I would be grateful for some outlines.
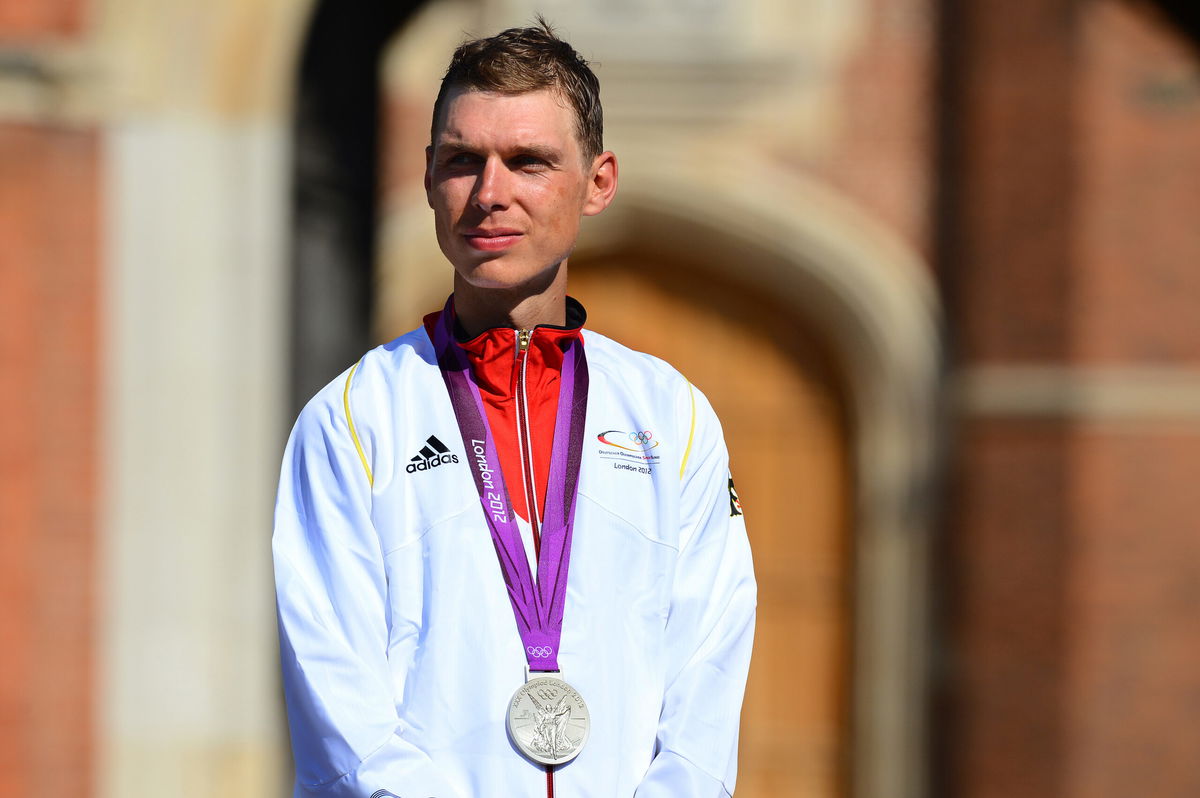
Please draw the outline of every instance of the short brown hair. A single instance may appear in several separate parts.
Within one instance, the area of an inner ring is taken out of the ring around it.
[[[512,95],[547,89],[556,89],[570,105],[576,116],[576,134],[585,158],[590,161],[603,151],[603,122],[598,80],[586,61],[566,42],[558,38],[547,22],[539,15],[536,26],[509,29],[491,37],[467,41],[456,49],[443,79],[434,105],[431,138],[435,138],[440,114],[449,91],[457,87]]]

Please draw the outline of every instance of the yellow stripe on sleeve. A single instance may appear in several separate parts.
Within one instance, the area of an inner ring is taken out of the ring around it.
[[[373,489],[373,476],[355,427],[351,411],[349,397],[351,382],[361,360],[350,369],[346,379],[343,397],[345,413],[351,436],[369,483]]]
[[[694,439],[696,419],[694,390],[692,385],[689,381],[688,385],[691,404],[691,420],[689,434],[687,444],[682,460],[680,470],[680,478],[682,481]]]

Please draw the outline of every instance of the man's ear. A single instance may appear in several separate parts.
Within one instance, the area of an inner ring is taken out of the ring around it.
[[[432,207],[431,189],[432,185],[432,162],[434,151],[432,146],[425,147],[425,159],[426,163],[424,177],[424,186],[427,197],[427,203]]]
[[[583,215],[590,216],[598,214],[610,205],[615,195],[617,186],[618,170],[616,155],[610,151],[606,151],[595,158],[591,169],[588,187],[588,196],[583,209]]]

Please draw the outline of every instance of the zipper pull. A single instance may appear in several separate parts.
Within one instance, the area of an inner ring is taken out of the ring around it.
[[[523,329],[518,331],[518,352],[524,352],[528,347],[530,342],[532,331]]]

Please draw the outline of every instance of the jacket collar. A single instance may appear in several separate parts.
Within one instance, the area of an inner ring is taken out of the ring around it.
[[[515,327],[491,327],[468,340],[456,317],[454,325],[456,343],[466,352],[474,375],[482,392],[501,402],[512,396],[516,389],[517,339]],[[566,325],[539,324],[532,329],[526,356],[525,372],[527,383],[538,385],[557,378],[566,349],[576,340],[581,340],[583,327],[586,321],[586,310],[575,298],[567,296],[566,301]],[[426,316],[422,322],[431,336],[443,313],[454,313],[453,294],[443,310]]]

